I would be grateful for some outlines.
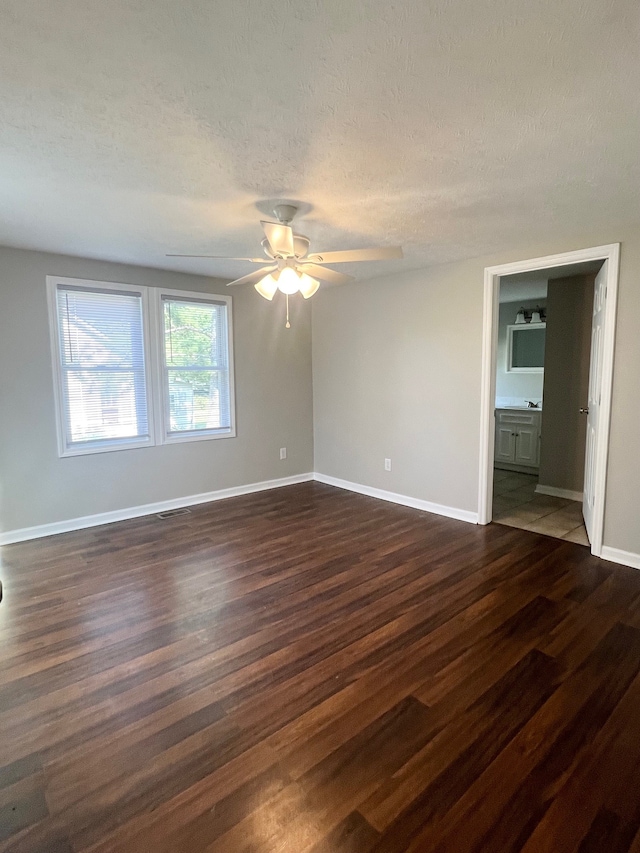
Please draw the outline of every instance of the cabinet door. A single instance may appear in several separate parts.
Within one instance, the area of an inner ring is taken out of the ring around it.
[[[539,464],[539,430],[537,425],[528,426],[520,425],[514,428],[517,430],[517,436],[515,440],[515,464],[537,467]]]
[[[495,450],[494,457],[496,461],[500,461],[512,463],[515,461],[516,431],[517,427],[507,424],[505,425],[498,422],[496,425]]]

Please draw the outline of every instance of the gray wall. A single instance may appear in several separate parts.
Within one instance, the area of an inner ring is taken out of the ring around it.
[[[57,453],[45,279],[47,274],[210,292],[229,292],[220,280],[42,253],[0,248],[0,530],[6,531],[312,471],[313,461],[310,318],[310,306],[292,299],[292,329],[284,329],[284,304],[268,303],[251,288],[233,288],[237,437],[62,458]],[[279,461],[279,447],[287,446],[287,460]]]
[[[468,511],[477,511],[478,442],[480,396],[479,363],[482,326],[482,268],[477,298],[474,294],[477,263],[469,262],[401,274],[393,277],[322,290],[314,297],[313,328],[315,470],[327,475]],[[392,472],[384,472],[384,457],[392,458]]]
[[[549,280],[548,284],[544,387],[544,402],[539,477],[539,482],[544,485],[579,492],[583,491],[586,437],[586,416],[579,413],[579,408],[587,406],[594,286],[595,274]]]
[[[534,402],[542,401],[543,395],[544,373],[527,374],[508,372],[506,368],[507,358],[507,326],[514,324],[517,312],[520,307],[531,308],[538,306],[545,307],[546,299],[522,300],[517,302],[501,303],[499,307],[499,322],[496,375],[496,401],[499,397],[519,398],[520,403],[530,400]]]
[[[298,302],[290,332],[283,328],[281,307],[259,299],[251,288],[234,290],[238,437],[61,459],[57,457],[45,287],[46,273],[211,291],[223,290],[216,280],[32,252],[0,248],[0,489],[0,518],[3,531],[68,519],[312,470],[312,412],[315,432],[315,471],[469,511],[477,510],[483,277],[484,266],[622,240],[620,283],[604,544],[640,554],[640,458],[629,449],[638,446],[640,420],[640,238],[636,231],[608,233],[586,234],[572,244],[547,243],[472,260],[320,291],[313,299],[313,412],[312,411],[309,306]],[[278,447],[288,446],[289,458],[280,464]],[[385,456],[393,458],[393,472],[382,470]]]
[[[614,242],[622,242],[619,301],[604,537],[605,545],[640,554],[640,456],[629,451],[638,445],[640,426],[640,295],[640,238],[637,231],[614,230],[610,233],[584,233],[571,244],[555,242],[521,248],[478,259],[384,277],[339,288],[328,288],[313,298],[313,339],[315,470],[323,474],[462,509],[476,511],[478,488],[483,279],[484,267]],[[393,457],[393,472],[383,471],[383,457]]]

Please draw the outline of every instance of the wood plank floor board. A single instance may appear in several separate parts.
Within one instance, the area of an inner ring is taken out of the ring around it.
[[[422,576],[424,575],[424,571],[419,569],[417,572],[418,576]],[[299,623],[299,608],[297,608],[296,612],[296,616]],[[140,656],[144,654],[144,649],[139,649],[140,654],[137,656]],[[385,586],[383,584],[382,586],[381,593],[385,590]],[[91,659],[95,661],[95,656],[94,655]],[[353,599],[353,593],[351,593],[352,601]],[[323,621],[326,621],[326,615]],[[254,628],[255,626],[255,619],[254,621]],[[227,640],[229,640],[229,638],[227,635]],[[62,671],[64,672],[64,667]],[[388,585],[386,588],[388,589]],[[299,632],[299,628],[298,626],[298,630]]]
[[[572,773],[567,777],[544,816],[527,842],[524,850],[541,852],[549,849],[549,840],[553,838],[554,845],[568,845],[582,827],[585,835],[594,831],[592,820],[598,826],[598,815],[615,816],[616,833],[625,826],[632,839],[638,820],[638,805],[637,769],[640,763],[640,748],[632,735],[640,702],[640,677],[636,677],[609,718],[591,742],[589,750],[584,750]],[[573,815],[573,822],[569,826],[565,818],[567,812]]]
[[[428,637],[429,642],[420,642],[408,647],[405,661],[402,654],[394,655],[380,667],[299,717],[269,738],[286,762],[292,777],[296,778],[347,740],[352,732],[371,722],[394,705],[398,695],[419,695],[425,684],[431,685],[440,673],[448,669],[450,662],[465,658],[471,635],[476,633],[481,637],[492,634],[493,626],[487,615],[462,631],[454,618]],[[447,708],[451,716],[462,710],[502,675],[507,668],[502,660],[495,669],[482,668],[482,678],[472,687],[467,686],[455,697],[447,699]],[[530,649],[523,643],[515,656],[514,664]],[[425,653],[426,648],[430,649],[428,658]]]
[[[528,849],[538,851],[551,849],[548,835],[544,848],[540,846],[538,837],[525,847],[524,843],[535,830],[538,822],[543,818],[561,789],[563,781],[575,768],[587,745],[593,750],[592,742],[600,728],[606,721],[629,685],[636,666],[640,663],[638,637],[632,638],[625,632],[619,634],[620,643],[630,642],[636,653],[626,660],[627,667],[620,669],[617,674],[619,681],[613,683],[607,679],[601,683],[601,688],[591,695],[589,702],[583,705],[573,719],[562,728],[542,760],[529,775],[519,790],[515,793],[500,819],[483,839],[478,849],[485,849],[500,842],[506,850]],[[518,809],[525,802],[530,813],[526,821]],[[535,834],[544,837],[543,832]],[[618,655],[622,650],[618,646]],[[553,843],[555,848],[557,836]]]
[[[615,813],[603,808],[599,810],[587,834],[580,845],[578,853],[600,853],[605,850],[609,853],[626,853],[629,849],[634,833],[633,828],[623,822]]]
[[[1,553],[5,599],[0,606],[0,853],[200,853],[367,853],[524,851],[528,853],[640,853],[640,574],[596,559],[582,546],[497,524],[482,528],[378,501],[314,482],[191,508],[192,513],[165,521],[149,517],[4,547]]]
[[[582,665],[568,675],[538,711],[479,778],[472,783],[439,826],[426,826],[417,838],[416,850],[422,844],[439,853],[456,850],[460,826],[464,826],[466,850],[477,851],[498,849],[535,851],[573,849],[552,832],[542,836],[545,846],[525,847],[538,822],[542,820],[565,779],[570,778],[579,761],[589,751],[595,756],[591,735],[599,721],[605,721],[617,698],[623,696],[634,668],[637,650],[632,647],[628,655],[625,649],[625,637],[619,626],[609,633]],[[563,828],[580,840],[581,827],[573,808],[562,810]],[[623,657],[623,668],[614,674],[604,665],[604,661]],[[611,691],[610,678],[623,680]]]
[[[360,806],[360,810],[373,826],[383,832],[380,847],[390,843],[390,849],[409,844],[420,831],[425,822],[430,823],[437,819],[457,802],[468,787],[493,760],[552,692],[559,678],[559,672],[554,660],[533,648],[480,696],[463,712],[450,719],[448,706],[431,709],[436,718],[442,714],[443,723],[433,740],[411,758],[398,774],[381,786]],[[418,797],[411,793],[420,790]]]
[[[133,716],[135,720],[136,709],[141,709],[140,705],[133,708],[125,708],[120,712],[119,717],[121,724],[124,724]],[[67,738],[66,740],[57,744],[58,748],[63,751],[65,758],[69,759],[69,750],[72,745],[73,738]],[[163,706],[166,702],[167,697],[163,694],[158,697],[152,696],[148,702],[158,705]],[[215,680],[210,672],[206,678],[201,674],[198,675],[201,684],[206,684],[208,679]],[[324,645],[326,655],[330,650],[327,638],[323,638],[322,645]],[[94,713],[98,713],[99,709],[94,702],[92,706]],[[95,728],[92,734],[94,742],[97,740],[97,732]],[[74,736],[76,740],[83,737],[83,733],[81,732]],[[293,646],[290,646],[289,656],[293,658]],[[172,692],[179,693],[179,689],[175,689],[174,691],[170,690],[165,692],[171,695]],[[373,608],[370,607],[364,612],[373,614]],[[336,629],[330,626],[330,631],[335,633]],[[151,714],[151,709],[147,707],[147,714]],[[411,610],[404,617],[409,618]],[[191,694],[191,700],[195,699],[195,695]],[[111,716],[111,722],[114,723],[114,718]],[[349,628],[349,623],[345,623]],[[354,627],[354,634],[356,632]],[[215,674],[215,667],[213,671]],[[104,723],[102,726],[104,730]],[[309,665],[311,662],[309,659]]]

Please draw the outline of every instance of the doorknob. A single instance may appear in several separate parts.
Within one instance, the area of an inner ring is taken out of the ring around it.
[[[588,414],[589,412],[589,408],[587,407],[585,408],[581,408],[579,409],[579,413],[584,414]]]

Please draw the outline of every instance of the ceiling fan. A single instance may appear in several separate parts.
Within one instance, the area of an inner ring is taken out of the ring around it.
[[[351,281],[354,277],[336,271],[323,265],[337,263],[382,260],[403,258],[402,247],[386,247],[327,252],[308,254],[310,239],[295,233],[290,225],[298,210],[295,206],[287,204],[277,204],[273,210],[278,222],[261,221],[265,236],[262,246],[267,258],[244,257],[230,258],[221,256],[203,255],[168,254],[167,257],[203,258],[244,261],[264,265],[259,269],[233,281],[227,285],[253,284],[259,294],[271,301],[278,289],[287,296],[300,292],[306,300],[319,289],[320,280],[335,284],[342,284]]]

